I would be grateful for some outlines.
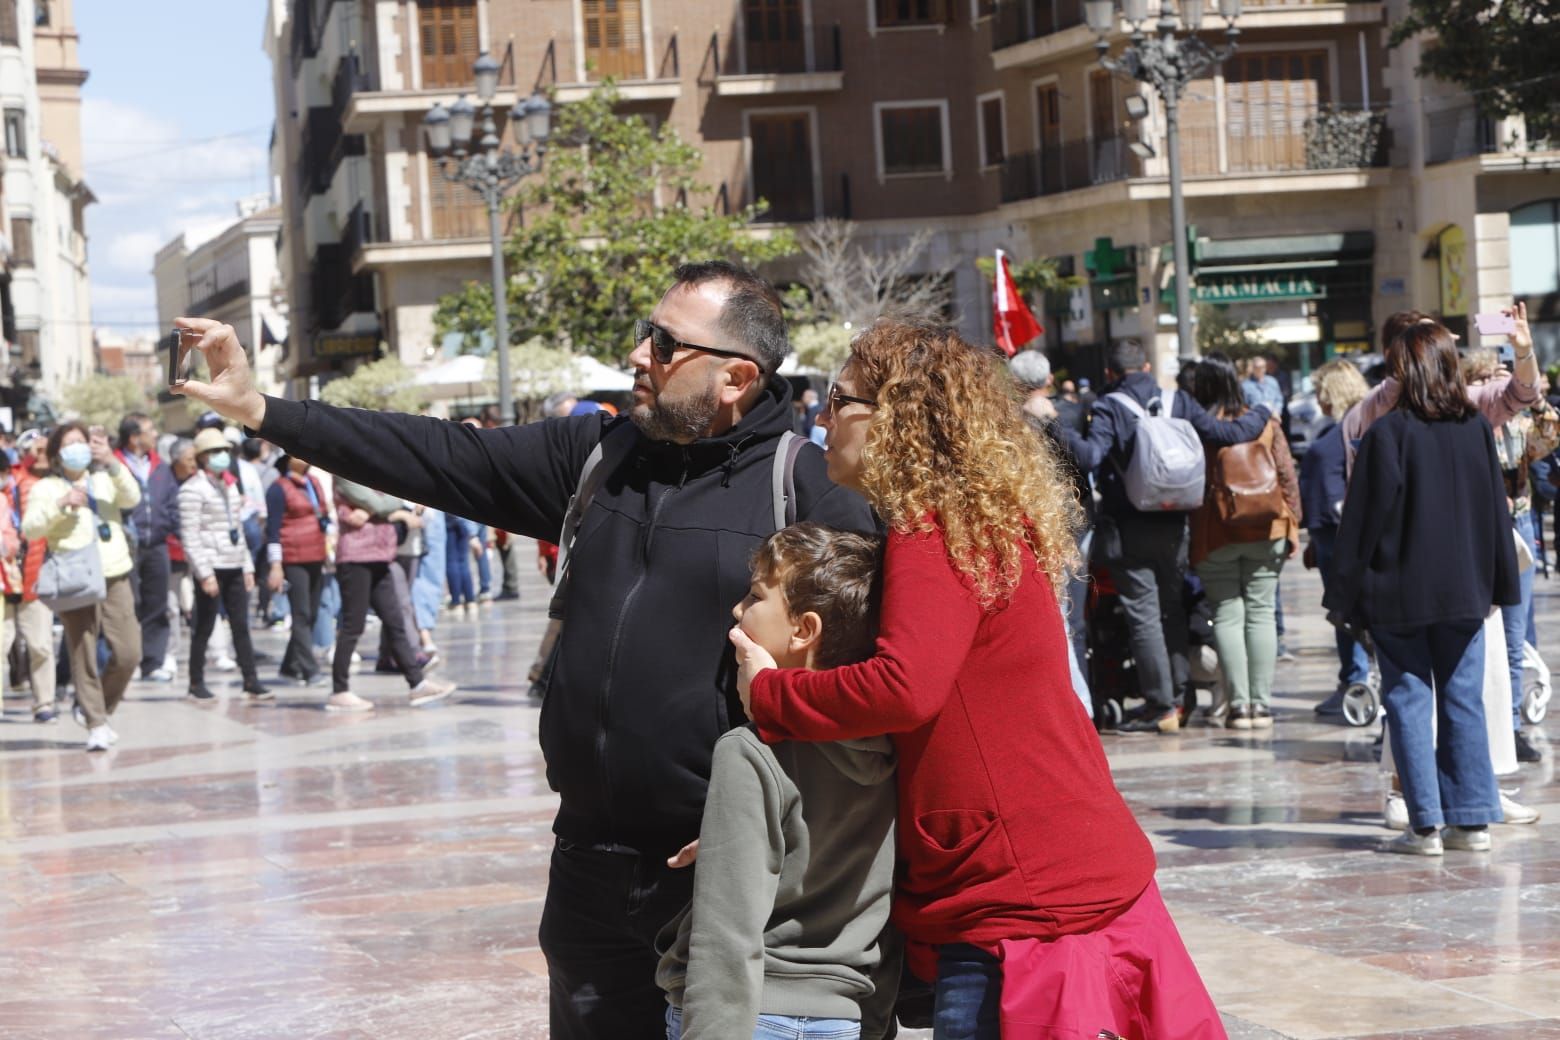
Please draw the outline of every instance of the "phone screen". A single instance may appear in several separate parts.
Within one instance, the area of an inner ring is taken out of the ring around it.
[[[173,386],[183,385],[188,380],[190,372],[190,356],[199,337],[181,329],[174,329],[165,338],[165,348],[168,358],[168,385]]]

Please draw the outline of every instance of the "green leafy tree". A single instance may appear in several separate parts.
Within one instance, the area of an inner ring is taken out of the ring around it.
[[[1227,308],[1205,303],[1195,305],[1197,347],[1203,356],[1213,352],[1220,352],[1234,359],[1251,357],[1264,352],[1268,345],[1259,334],[1259,324],[1249,321],[1238,321],[1231,317]]]
[[[1556,78],[1555,56],[1560,55],[1560,0],[1409,0],[1406,16],[1392,27],[1391,44],[1395,47],[1419,33],[1428,34],[1417,72],[1456,84],[1474,93],[1480,109],[1491,116],[1525,116],[1528,142],[1560,140],[1560,79]]]
[[[347,376],[333,380],[322,387],[319,398],[326,403],[339,406],[402,412],[418,412],[427,404],[426,394],[413,382],[414,372],[397,358],[387,358],[363,365]]]
[[[729,214],[718,211],[716,190],[698,179],[703,153],[680,138],[669,122],[654,131],[642,117],[615,112],[618,92],[609,79],[582,101],[559,107],[552,144],[542,173],[524,183],[508,204],[518,209],[524,220],[505,245],[512,343],[540,338],[604,360],[620,361],[631,348],[633,322],[650,314],[682,261],[720,257],[754,266],[789,255],[796,249],[794,236],[781,228],[762,236],[751,232],[762,207],[752,206]],[[439,333],[459,332],[467,348],[474,348],[492,319],[492,295],[488,286],[471,283],[461,292],[445,298],[435,313]]]
[[[130,377],[94,374],[66,388],[63,393],[63,401],[66,411],[77,416],[85,424],[102,426],[113,432],[126,414],[137,411],[148,412],[152,403],[143,388]]]
[[[1081,277],[1060,275],[1057,261],[1042,257],[1034,259],[1017,261],[1009,260],[1009,267],[1016,289],[1032,304],[1038,302],[1036,298],[1046,294],[1067,291],[1087,284],[1087,280]],[[982,257],[976,261],[977,268],[989,283],[995,279],[996,266],[994,257]]]

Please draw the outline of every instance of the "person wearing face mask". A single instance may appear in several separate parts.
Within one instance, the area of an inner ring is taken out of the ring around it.
[[[293,456],[280,455],[275,466],[281,475],[267,490],[267,529],[266,548],[269,565],[267,581],[270,592],[279,596],[285,588],[293,620],[289,641],[279,668],[281,676],[308,685],[317,681],[322,670],[312,650],[312,635],[322,592],[330,517],[325,494],[318,480],[310,474],[310,463]]]
[[[70,553],[95,543],[99,553],[107,593],[101,602],[60,613],[76,691],[77,719],[88,728],[87,751],[106,751],[119,737],[108,723],[135,671],[141,658],[141,635],[130,578],[133,562],[123,525],[123,514],[140,503],[141,489],[133,474],[114,457],[106,435],[92,435],[77,421],[58,426],[47,442],[52,474],[33,486],[23,520],[23,535],[31,541],[46,541],[49,553]],[[97,647],[101,635],[111,651],[107,667],[99,674]]]
[[[52,612],[37,599],[35,589],[39,571],[47,550],[47,542],[41,539],[28,540],[24,539],[24,549],[20,563],[23,577],[21,594],[16,613],[16,626],[25,648],[35,722],[45,724],[57,721],[55,702],[57,685]],[[48,437],[41,430],[26,430],[18,439],[20,462],[13,468],[9,507],[17,517],[25,516],[32,488],[50,472],[47,450]]]
[[[241,517],[243,502],[237,482],[229,476],[234,460],[229,444],[220,431],[206,428],[197,435],[194,446],[199,470],[179,490],[180,536],[196,587],[189,665],[189,697],[207,701],[215,696],[204,683],[206,649],[217,620],[219,596],[225,607],[246,696],[252,701],[268,700],[275,696],[259,681],[248,624],[248,598],[255,585],[254,562],[245,541]]]

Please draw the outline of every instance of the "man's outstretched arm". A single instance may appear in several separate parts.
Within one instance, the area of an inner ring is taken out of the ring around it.
[[[171,389],[192,398],[324,470],[396,496],[522,534],[555,541],[583,461],[600,437],[601,421],[596,415],[554,420],[526,426],[484,430],[431,417],[333,407],[316,401],[299,402],[264,396],[255,389],[246,354],[231,327],[210,320],[180,318],[176,324],[202,334],[197,348],[205,355],[211,375],[209,382],[192,381]]]

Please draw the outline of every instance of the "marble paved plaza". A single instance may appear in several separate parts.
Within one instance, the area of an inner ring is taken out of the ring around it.
[[[437,638],[462,689],[451,704],[412,711],[400,680],[364,671],[357,689],[381,705],[371,717],[326,715],[315,692],[285,687],[275,705],[249,706],[225,683],[215,704],[190,703],[174,688],[137,685],[115,720],[124,741],[110,754],[86,755],[75,725],[33,726],[20,698],[6,703],[0,749],[0,1037],[133,1040],[247,1038],[518,1038],[546,1036],[546,965],[536,946],[555,800],[546,783],[523,677],[542,624],[547,595],[529,572],[523,601],[490,607],[477,622],[442,621]],[[1279,667],[1276,730],[1255,736],[1202,727],[1173,737],[1107,737],[1117,781],[1158,849],[1162,890],[1235,1038],[1414,1037],[1453,1038],[1560,1037],[1560,794],[1550,761],[1522,769],[1520,798],[1544,810],[1538,826],[1496,828],[1493,854],[1450,853],[1441,861],[1385,856],[1371,731],[1317,723],[1309,708],[1331,685],[1332,665],[1314,577],[1292,568],[1284,583],[1298,663]],[[1560,579],[1539,581],[1541,629],[1560,647]],[[265,633],[259,645],[275,656],[282,640]]]

